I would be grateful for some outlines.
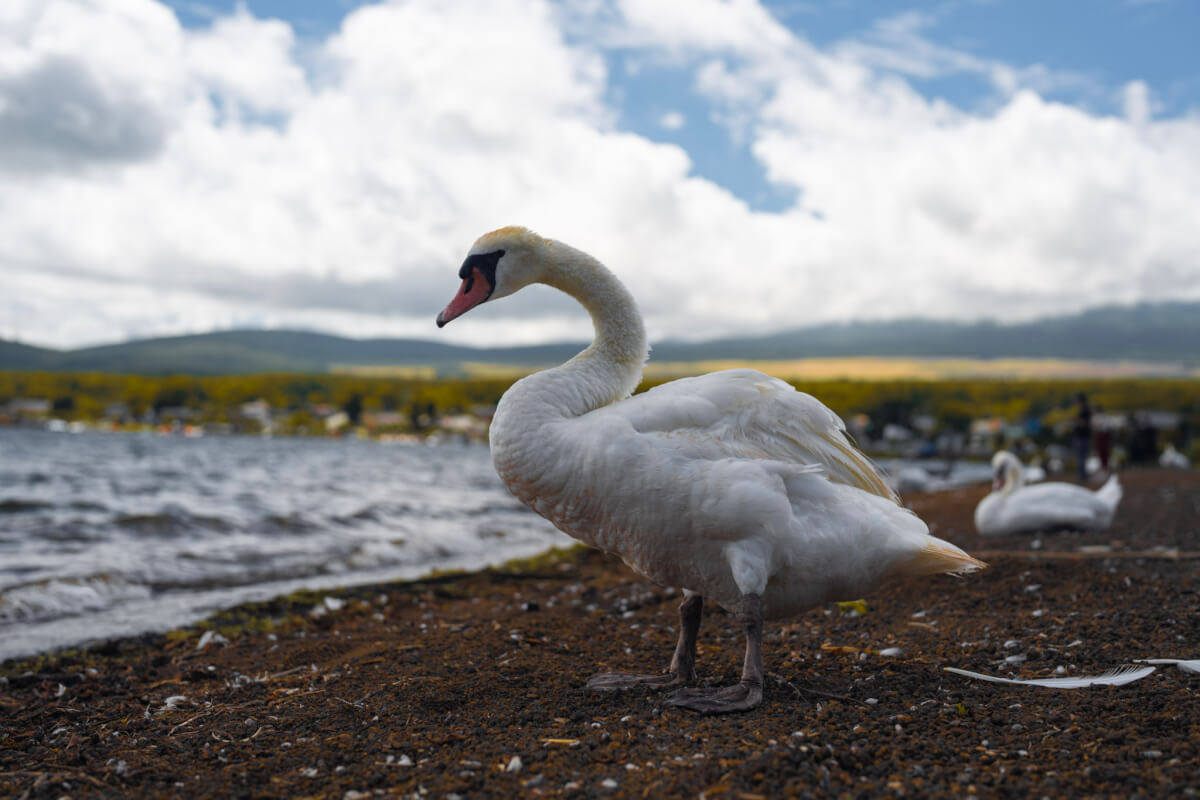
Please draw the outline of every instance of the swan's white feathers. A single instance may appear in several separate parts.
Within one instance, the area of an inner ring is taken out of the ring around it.
[[[1006,451],[1000,451],[993,458],[994,468],[1004,471],[1006,483],[1001,489],[991,492],[980,501],[974,513],[976,529],[983,535],[996,535],[1067,528],[1085,530],[1099,530],[1109,527],[1122,495],[1119,479],[1114,475],[1095,493],[1083,486],[1061,482],[1049,482],[1024,485],[1023,470],[1017,457]]]
[[[681,444],[691,458],[724,458],[771,459],[798,465],[820,465],[829,479],[899,503],[899,499],[867,457],[851,444],[841,419],[812,396],[798,391],[785,382],[752,369],[733,369],[672,381],[593,413],[614,414],[627,418],[639,433],[667,435]]]
[[[619,555],[631,567],[657,583],[692,591],[731,609],[747,594],[759,594],[766,617],[790,616],[825,601],[858,598],[886,575],[968,571],[983,565],[953,545],[930,536],[926,524],[902,506],[867,458],[852,445],[839,418],[814,398],[755,370],[730,370],[668,383],[630,398],[640,379],[647,351],[644,327],[635,302],[614,274],[583,252],[516,227],[485,234],[474,247],[506,249],[496,274],[499,295],[538,281],[574,296],[590,313],[597,333],[591,346],[566,364],[522,378],[503,395],[489,431],[494,465],[513,494],[574,538]]]

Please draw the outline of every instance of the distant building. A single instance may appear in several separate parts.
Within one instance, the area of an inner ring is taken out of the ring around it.
[[[51,400],[44,398],[15,398],[10,400],[6,407],[7,412],[15,416],[33,416],[40,417],[48,415],[52,407]]]
[[[271,419],[271,412],[269,404],[265,400],[260,399],[243,403],[239,408],[239,415],[246,419],[256,420],[264,424],[268,424]]]

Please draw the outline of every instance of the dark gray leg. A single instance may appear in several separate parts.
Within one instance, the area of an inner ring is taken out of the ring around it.
[[[758,595],[748,594],[743,596],[737,615],[746,637],[746,649],[742,677],[739,683],[726,687],[679,689],[666,700],[667,704],[707,714],[715,714],[745,711],[755,708],[761,703],[764,672],[762,657],[762,614],[761,599]]]
[[[675,686],[695,680],[696,646],[698,631],[702,616],[703,596],[691,595],[685,597],[679,607],[680,625],[676,648],[669,668],[665,673],[652,675],[617,673],[600,673],[588,680],[587,688],[596,691],[607,691],[643,687],[662,687]]]

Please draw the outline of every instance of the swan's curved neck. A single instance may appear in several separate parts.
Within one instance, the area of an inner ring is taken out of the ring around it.
[[[629,396],[639,383],[649,353],[643,322],[633,297],[615,275],[597,260],[583,252],[557,241],[547,241],[545,256],[547,267],[541,281],[575,298],[591,315],[595,332],[593,344],[565,364],[524,378],[509,390],[506,405],[518,402],[527,407],[536,406],[538,417],[544,421],[548,417],[576,417]]]
[[[1023,468],[1021,464],[1013,460],[1005,461],[1005,484],[1002,490],[1002,494],[1009,494],[1024,486],[1025,482]]]

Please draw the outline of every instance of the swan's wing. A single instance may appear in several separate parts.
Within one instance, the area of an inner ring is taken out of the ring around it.
[[[1044,483],[1021,488],[1013,492],[1005,501],[1006,522],[1013,527],[1026,530],[1047,529],[1058,527],[1068,527],[1083,528],[1095,525],[1104,510],[1091,491],[1070,484],[1058,483]]]
[[[625,418],[641,434],[672,437],[678,451],[697,459],[739,458],[775,460],[803,465],[819,465],[832,481],[852,486],[899,503],[899,499],[870,460],[851,442],[841,418],[813,397],[798,391],[787,383],[754,370],[738,368],[673,381],[599,410]]]

